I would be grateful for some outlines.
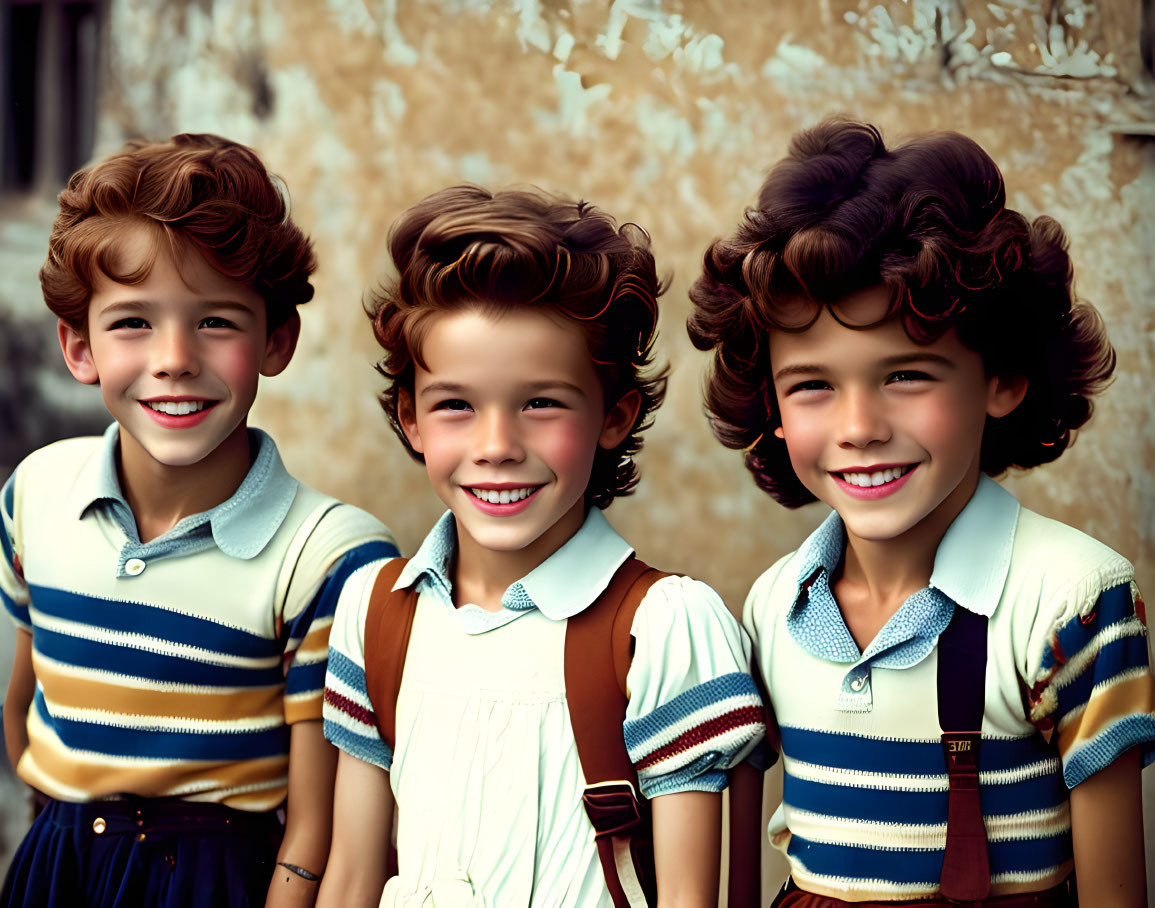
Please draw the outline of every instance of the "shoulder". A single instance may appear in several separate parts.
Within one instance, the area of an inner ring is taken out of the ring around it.
[[[375,588],[381,572],[396,558],[390,555],[359,566],[347,576],[341,588],[336,604],[333,629],[330,639],[330,645],[347,655],[355,655],[362,665],[364,658],[363,652],[365,627]]]
[[[743,624],[752,635],[767,622],[773,620],[773,616],[786,610],[793,604],[798,591],[796,559],[799,552],[795,551],[782,557],[758,577],[753,584],[744,604],[742,615]]]
[[[732,613],[720,596],[709,584],[685,575],[669,574],[656,580],[647,591],[633,619],[633,632],[635,637],[642,635],[662,638],[681,629],[692,637],[707,639],[711,633],[724,633],[739,632],[738,624]]]
[[[61,475],[56,471],[64,469],[73,469],[99,454],[104,440],[99,436],[86,436],[59,440],[34,451],[24,458],[17,467],[15,473],[25,477],[54,476],[58,481]]]
[[[70,438],[55,442],[32,452],[19,463],[3,487],[3,511],[10,516],[14,516],[22,501],[35,498],[37,510],[53,512],[53,502],[62,503],[71,489],[79,471],[100,454],[104,440],[100,436]]]
[[[307,542],[303,554],[313,559],[332,560],[351,550],[367,544],[386,549],[382,556],[393,557],[398,553],[393,533],[378,519],[363,509],[338,500],[300,482],[293,505],[286,517],[286,530],[293,533],[307,533]]]
[[[1103,591],[1133,581],[1134,570],[1130,562],[1107,546],[1075,528],[1022,508],[1016,530],[1005,594],[1013,595],[1017,601],[1037,597],[1040,607],[1051,613],[1056,623],[1061,623],[1093,606]]]

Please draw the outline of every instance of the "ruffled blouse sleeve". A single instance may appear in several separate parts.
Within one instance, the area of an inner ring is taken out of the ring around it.
[[[761,701],[750,673],[751,643],[717,594],[708,585],[685,577],[671,576],[657,581],[650,589],[635,615],[632,630],[636,646],[627,681],[630,696],[624,726],[625,742],[645,798],[683,791],[720,792],[727,784],[726,770],[736,764],[761,740],[765,730]]]

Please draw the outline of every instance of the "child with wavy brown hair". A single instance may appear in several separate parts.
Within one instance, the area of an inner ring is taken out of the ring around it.
[[[930,134],[890,149],[870,125],[835,118],[796,135],[736,232],[709,247],[687,328],[697,348],[715,353],[705,399],[717,437],[743,454],[758,486],[789,508],[821,500],[834,511],[797,551],[777,561],[753,586],[743,613],[777,723],[786,781],[768,835],[789,861],[791,879],[776,905],[906,904],[1067,905],[1077,896],[1095,906],[1144,904],[1140,772],[1155,742],[1155,689],[1148,666],[1145,618],[1130,564],[1096,540],[1022,508],[991,476],[1052,461],[1064,451],[1114,369],[1114,355],[1096,311],[1072,299],[1072,272],[1062,229],[1047,217],[1030,222],[1006,206],[1002,174],[976,142],[955,133]],[[737,849],[759,836],[761,781],[742,775],[733,788]],[[756,861],[731,871],[756,875]]]
[[[397,553],[387,530],[372,516],[302,485],[285,470],[272,438],[247,424],[260,377],[281,373],[293,355],[300,328],[297,306],[312,299],[313,245],[289,217],[285,192],[252,149],[213,135],[178,135],[164,142],[131,141],[124,150],[75,174],[62,194],[41,278],[46,303],[56,315],[64,362],[78,381],[96,385],[113,420],[103,437],[67,439],[33,452],[19,465],[0,493],[0,601],[17,626],[15,659],[2,716],[8,755],[20,778],[39,792],[45,805],[13,858],[0,905],[45,908],[88,906],[312,906],[328,852],[335,753],[324,741],[320,719],[328,633],[339,590],[358,566]]]
[[[387,417],[406,450],[424,465],[434,490],[448,508],[412,559],[362,571],[343,594],[334,623],[326,688],[326,734],[339,748],[333,850],[319,900],[329,906],[507,905],[585,908],[653,904],[714,905],[717,897],[722,792],[728,770],[762,734],[760,703],[748,670],[749,643],[714,591],[693,579],[649,571],[601,512],[638,481],[633,457],[664,391],[664,378],[650,367],[660,289],[647,234],[592,207],[530,188],[492,193],[474,185],[438,191],[402,214],[389,235],[397,276],[371,302],[374,331],[385,352],[380,368],[389,383],[381,398]],[[396,866],[388,865],[396,804]]]

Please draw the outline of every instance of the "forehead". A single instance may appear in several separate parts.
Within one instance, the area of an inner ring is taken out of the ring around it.
[[[526,308],[487,311],[478,307],[461,311],[439,313],[431,317],[421,345],[421,362],[418,366],[418,380],[449,380],[471,385],[526,384],[554,381],[572,384],[583,388],[600,385],[580,328],[564,319]]]
[[[175,299],[185,299],[241,303],[248,307],[263,306],[263,299],[245,283],[232,279],[215,269],[190,242],[172,242],[163,230],[135,224],[119,232],[102,259],[105,267],[96,269],[91,303],[98,305],[114,298],[131,298],[143,304]]]
[[[769,333],[770,356],[775,372],[784,366],[802,364],[834,368],[849,367],[862,363],[871,363],[893,357],[911,357],[926,353],[955,359],[980,356],[962,345],[953,328],[930,343],[917,343],[907,332],[900,317],[888,314],[891,306],[890,292],[884,288],[873,288],[849,296],[821,309],[808,327],[800,332],[772,328]]]

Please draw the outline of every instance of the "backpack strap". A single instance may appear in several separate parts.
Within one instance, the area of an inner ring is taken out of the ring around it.
[[[636,771],[625,746],[623,730],[629,693],[626,680],[633,654],[632,627],[634,615],[652,584],[666,575],[631,557],[620,566],[604,592],[587,609],[568,619],[565,640],[564,671],[568,708],[581,767],[586,781],[583,803],[593,826],[603,873],[615,908],[642,908],[656,904],[651,818],[648,804],[640,795]]]
[[[939,639],[937,683],[938,712],[949,783],[947,836],[940,882],[941,895],[952,901],[974,901],[987,897],[990,885],[989,859],[979,791],[979,755],[985,700],[985,673],[987,657],[987,618],[956,604],[950,623]]]
[[[393,587],[409,559],[394,558],[380,569],[371,592],[364,632],[364,652],[372,657],[365,659],[366,690],[375,714],[382,739],[392,750],[396,740],[396,705],[417,603],[418,593],[414,587],[394,591]]]

